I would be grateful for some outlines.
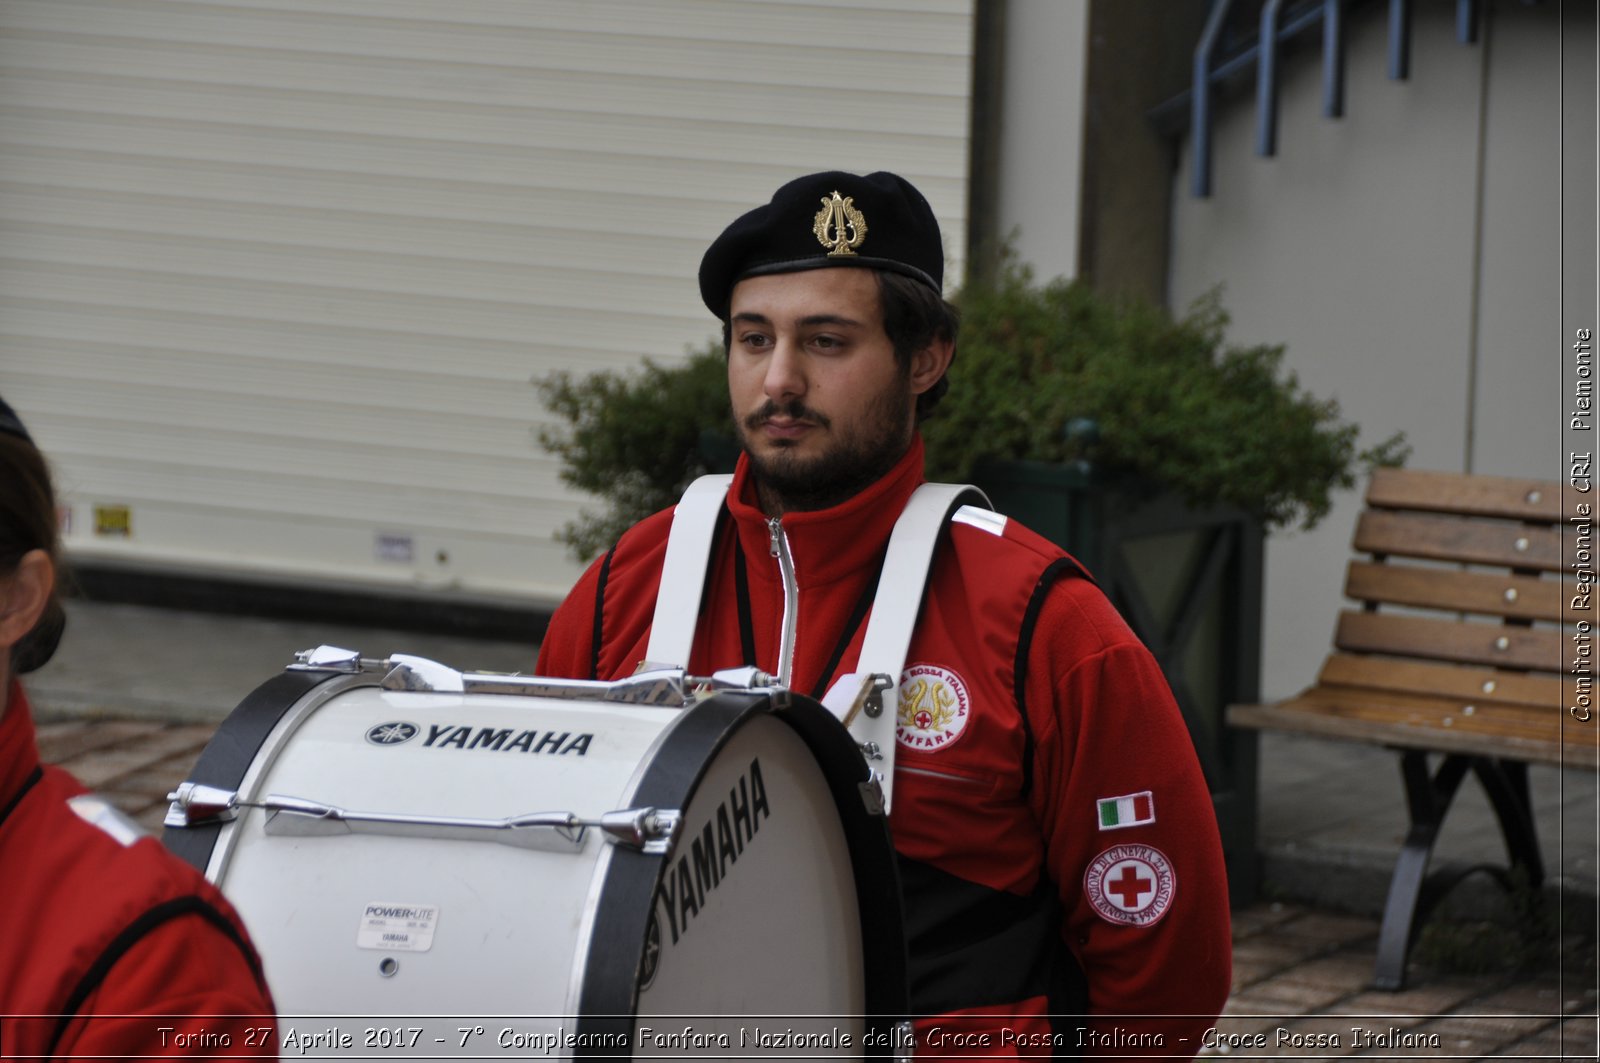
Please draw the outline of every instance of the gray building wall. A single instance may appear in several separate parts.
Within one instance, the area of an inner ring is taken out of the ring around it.
[[[1004,0],[1002,62],[997,77],[1004,115],[996,144],[998,154],[996,224],[1000,237],[1007,238],[1020,260],[1032,265],[1040,278],[1077,276],[1080,234],[1079,204],[1082,192],[1086,54],[1090,0]]]
[[[984,0],[977,8],[979,30],[995,37],[993,48],[975,47],[974,110],[973,159],[971,218],[979,230],[971,237],[974,246],[1003,238],[1040,281],[1061,277],[1084,279],[1109,295],[1132,295],[1159,302],[1165,297],[1173,145],[1149,119],[1150,110],[1187,86],[1189,56],[1204,20],[1205,5],[1164,0]]]
[[[1278,155],[1263,159],[1254,154],[1254,114],[1248,96],[1221,104],[1215,130],[1213,195],[1207,200],[1190,196],[1187,152],[1174,184],[1170,303],[1177,310],[1220,284],[1233,320],[1231,339],[1243,344],[1286,343],[1287,365],[1314,395],[1336,398],[1368,444],[1403,429],[1414,449],[1411,467],[1554,479],[1565,477],[1562,425],[1564,353],[1563,290],[1573,316],[1594,322],[1594,10],[1581,5],[1490,3],[1478,45],[1457,43],[1453,4],[1416,5],[1410,80],[1392,81],[1385,74],[1386,28],[1381,4],[1360,8],[1350,21],[1345,118],[1322,118],[1317,55],[1292,56],[1284,71]],[[1285,697],[1311,682],[1328,649],[1360,493],[1349,491],[1317,530],[1276,534],[1268,544],[1263,697]],[[1587,181],[1588,197],[1563,196],[1563,156],[1571,185]]]

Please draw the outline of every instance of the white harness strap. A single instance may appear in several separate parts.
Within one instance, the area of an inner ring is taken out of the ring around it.
[[[911,640],[917,624],[933,556],[948,523],[957,512],[975,508],[962,503],[972,502],[986,510],[991,508],[986,496],[974,486],[930,483],[919,487],[907,504],[893,530],[854,676],[840,677],[825,702],[842,719],[856,700],[856,690],[874,674],[889,677],[888,685],[877,693],[876,714],[860,711],[848,722],[851,735],[865,749],[881,787],[887,808],[892,800],[899,688]]]
[[[713,538],[732,476],[720,474],[700,477],[691,484],[676,507],[669,536],[646,656],[647,663],[671,667],[687,668],[695,636]]]
[[[894,526],[855,672],[838,678],[823,703],[848,726],[852,737],[861,745],[880,784],[887,808],[892,795],[899,685],[919,615],[933,556],[947,524],[953,519],[993,530],[1004,527],[1004,518],[987,512],[991,507],[983,493],[971,485],[927,484],[917,488]],[[686,668],[695,636],[714,534],[732,476],[714,475],[699,478],[688,488],[676,509],[670,531],[646,658],[651,665]],[[868,704],[862,687],[876,674],[888,679]]]

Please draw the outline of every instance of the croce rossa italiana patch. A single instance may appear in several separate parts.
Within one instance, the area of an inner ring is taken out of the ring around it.
[[[971,705],[969,693],[963,680],[953,670],[930,664],[913,664],[902,673],[896,731],[897,741],[907,749],[930,752],[945,748],[959,739],[967,726]]]

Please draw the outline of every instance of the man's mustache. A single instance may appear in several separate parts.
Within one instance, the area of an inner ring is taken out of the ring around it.
[[[788,420],[807,421],[825,429],[831,427],[831,419],[825,415],[806,406],[796,400],[781,405],[769,399],[758,410],[744,418],[744,425],[749,429],[758,429],[766,422],[776,417],[781,417]]]

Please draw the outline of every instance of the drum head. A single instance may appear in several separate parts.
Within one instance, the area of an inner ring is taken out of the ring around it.
[[[874,1055],[873,1042],[890,1043],[886,1028],[906,1014],[907,1002],[898,877],[883,815],[860,753],[834,717],[814,701],[781,693],[764,695],[724,694],[687,711],[641,774],[629,805],[683,808],[680,836],[665,861],[618,848],[602,872],[601,898],[582,971],[579,1029],[597,1044],[615,1043],[626,1030],[636,1055],[718,1056],[787,1053]]]

